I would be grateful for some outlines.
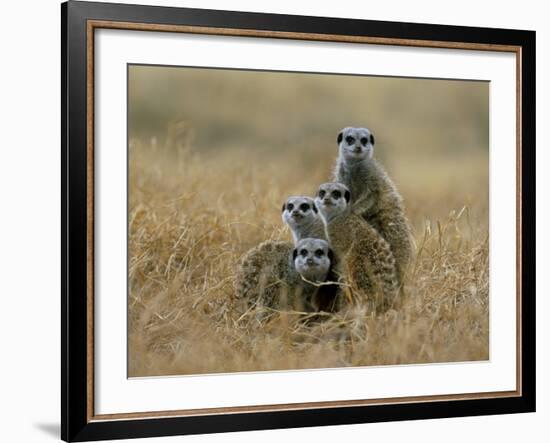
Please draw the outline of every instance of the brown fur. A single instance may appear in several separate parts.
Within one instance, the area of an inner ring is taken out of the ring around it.
[[[371,226],[356,214],[346,212],[333,218],[326,227],[332,249],[338,258],[340,265],[338,271],[344,274],[351,290],[347,295],[347,302],[364,304],[365,300],[367,305],[373,310],[385,310],[395,304],[397,295],[397,278],[394,258],[387,241]],[[359,294],[359,301],[355,295]]]
[[[361,216],[375,229],[379,232],[388,243],[395,258],[396,273],[398,282],[402,285],[409,264],[413,255],[413,244],[410,226],[406,216],[402,199],[394,184],[382,166],[375,159],[371,158],[351,166],[339,159],[335,174],[336,180],[344,184],[350,189],[352,198],[352,212]]]
[[[272,310],[280,310],[291,309],[302,312],[313,312],[331,309],[334,305],[333,301],[337,294],[337,285],[326,285],[316,286],[304,281],[294,267],[292,256],[294,248],[293,243],[281,241],[265,241],[247,252],[243,257],[237,269],[235,284],[235,293],[238,309],[243,312],[256,311],[263,318]],[[334,274],[330,271],[328,280],[332,281]]]

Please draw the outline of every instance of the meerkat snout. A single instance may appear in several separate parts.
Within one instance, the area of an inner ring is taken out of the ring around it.
[[[337,143],[339,147],[339,154],[345,161],[350,162],[360,161],[372,158],[374,147],[374,137],[370,130],[366,128],[360,128],[346,127],[340,131],[337,137]]]
[[[316,207],[313,198],[302,196],[293,196],[288,198],[282,208],[282,216],[283,222],[292,226],[300,223],[303,221],[307,222],[315,220],[318,216]]]
[[[315,202],[323,219],[327,221],[339,214],[346,212],[350,206],[351,194],[348,188],[344,184],[335,182],[331,183],[325,183],[320,185]]]
[[[332,252],[327,241],[315,238],[307,238],[299,241],[293,251],[293,260],[295,269],[301,276],[310,281],[319,282],[325,281],[330,270],[333,257]]]
[[[295,243],[303,238],[312,237],[317,237],[324,238],[323,225],[318,209],[315,204],[314,200],[310,197],[304,196],[290,196],[282,207],[282,221],[289,226]]]

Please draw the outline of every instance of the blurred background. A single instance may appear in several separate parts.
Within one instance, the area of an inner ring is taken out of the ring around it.
[[[484,206],[488,193],[489,84],[485,82],[336,75],[146,66],[130,66],[129,71],[129,137],[158,148],[157,155],[171,156],[181,146],[191,146],[195,153],[211,160],[223,158],[229,174],[231,162],[240,162],[243,158],[254,161],[239,165],[245,168],[259,168],[258,162],[270,162],[284,159],[300,166],[300,174],[293,189],[298,193],[313,193],[317,183],[308,181],[308,168],[321,168],[328,181],[337,152],[336,134],[344,126],[365,126],[372,130],[376,138],[375,155],[384,165],[404,195],[407,206],[413,212],[422,211],[427,216],[441,217],[456,206],[464,204]]]

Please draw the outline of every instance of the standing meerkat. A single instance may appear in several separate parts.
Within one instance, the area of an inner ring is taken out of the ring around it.
[[[295,245],[300,240],[304,238],[317,238],[326,239],[323,222],[313,199],[306,196],[290,196],[282,206],[282,221],[290,227],[293,240]]]
[[[379,232],[370,225],[360,216],[351,211],[351,194],[348,188],[342,183],[325,183],[320,186],[315,202],[324,221],[327,237],[339,263],[339,271],[343,273],[351,287],[367,297],[367,302],[375,309],[385,309],[393,305],[396,300],[398,290],[395,260],[388,242],[383,238]]]
[[[339,154],[334,173],[335,181],[345,184],[349,189],[353,198],[352,211],[361,216],[372,226],[376,229],[389,244],[395,258],[397,277],[402,286],[405,273],[413,254],[413,243],[410,227],[405,214],[402,198],[391,179],[383,168],[373,157],[374,146],[375,142],[373,134],[366,128],[360,128],[346,127],[339,132],[337,139]]]
[[[266,241],[251,250],[246,254],[237,270],[235,285],[237,299],[242,301],[244,309],[258,308],[284,309],[289,307],[302,311],[317,311],[329,305],[336,296],[337,285],[321,285],[333,276],[333,254],[329,247],[328,242],[322,239],[307,238],[299,241],[295,247],[286,242],[278,242]]]

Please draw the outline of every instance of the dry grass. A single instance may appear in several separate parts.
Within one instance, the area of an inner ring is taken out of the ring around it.
[[[290,239],[288,231],[281,225],[279,207],[288,195],[314,192],[319,182],[327,181],[335,152],[335,147],[310,152],[283,150],[266,160],[265,153],[252,150],[229,150],[218,152],[204,152],[192,149],[188,140],[178,144],[169,137],[167,146],[134,139],[130,144],[129,209],[129,375],[136,376],[374,365],[482,360],[488,358],[489,317],[486,159],[471,155],[445,161],[434,156],[392,164],[390,171],[404,195],[417,242],[417,255],[407,286],[406,298],[400,308],[379,316],[357,309],[325,316],[325,320],[306,327],[296,312],[281,312],[264,328],[253,330],[237,322],[227,302],[233,295],[235,264],[248,249],[267,239]],[[470,171],[469,179],[458,184],[461,171]],[[447,186],[433,186],[438,174]],[[317,166],[302,173],[311,162]]]
[[[488,236],[488,83],[413,79],[135,66],[129,70],[129,110],[129,376],[135,376],[437,362],[485,360],[489,355]],[[278,313],[270,324],[255,330],[235,321],[235,315],[226,302],[232,298],[236,263],[248,249],[267,239],[291,239],[280,219],[280,207],[288,195],[313,194],[320,183],[328,181],[336,153],[336,133],[343,127],[366,125],[376,133],[376,156],[383,163],[403,195],[419,249],[407,287],[407,296],[400,309],[376,317],[359,309],[331,316],[306,328],[294,312]]]

